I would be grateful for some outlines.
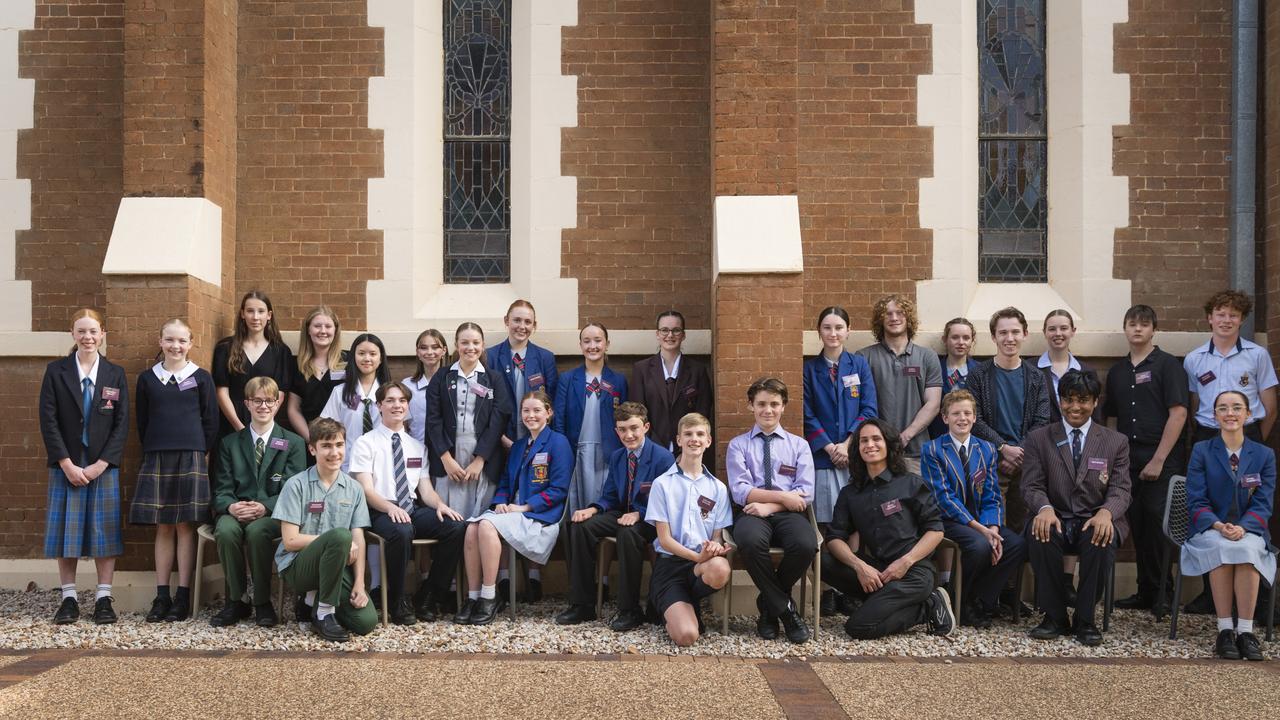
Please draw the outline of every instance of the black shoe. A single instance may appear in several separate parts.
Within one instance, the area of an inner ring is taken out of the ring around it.
[[[216,627],[227,627],[237,624],[240,620],[247,619],[252,614],[252,609],[247,603],[237,600],[236,601],[228,602],[221,611],[213,616],[210,621],[210,625]]]
[[[1119,609],[1132,609],[1145,610],[1152,609],[1154,604],[1151,596],[1139,593],[1135,593],[1128,597],[1116,600],[1114,606]]]
[[[1202,593],[1184,606],[1183,612],[1189,614],[1210,614],[1215,612],[1214,606],[1211,595],[1207,591]]]
[[[764,599],[763,595],[758,595],[756,603],[758,611],[757,630],[757,634],[761,639],[770,640],[778,639],[779,634],[779,626],[778,619],[770,614],[764,605]]]
[[[491,599],[486,599],[482,598],[475,601],[474,609],[472,613],[468,624],[473,625],[486,625],[492,623],[496,618],[499,611],[498,602],[497,598]]]
[[[1090,621],[1088,622],[1076,622],[1074,629],[1075,638],[1080,643],[1086,646],[1093,647],[1100,645],[1103,641],[1103,636],[1094,623]]]
[[[836,608],[838,612],[846,616],[852,615],[857,610],[861,603],[848,595],[842,594],[837,594],[836,601]]]
[[[1215,652],[1219,658],[1227,660],[1237,660],[1241,659],[1241,654],[1234,630],[1227,629],[1219,631],[1215,646]]]
[[[1238,633],[1237,640],[1237,646],[1240,656],[1249,661],[1261,661],[1265,659],[1262,653],[1261,654],[1259,639],[1251,632]]]
[[[541,601],[543,596],[541,580],[527,578],[525,588],[521,600],[526,603],[531,604],[536,603]]]
[[[412,626],[417,624],[418,620],[416,616],[415,609],[407,598],[401,598],[399,602],[395,603],[389,614],[389,619],[393,624],[401,626]]]
[[[1046,615],[1039,624],[1030,630],[1028,634],[1032,639],[1041,640],[1052,640],[1062,636],[1069,632],[1069,628],[1058,622]]]
[[[788,609],[781,614],[780,619],[784,628],[787,639],[794,644],[802,644],[806,642],[810,639],[810,634],[809,630],[793,606],[789,606]]]
[[[645,623],[646,619],[645,613],[637,609],[619,611],[614,617],[609,624],[610,629],[615,632],[627,632],[638,628]]]
[[[820,613],[825,616],[830,616],[835,614],[837,610],[836,591],[831,588],[822,592],[820,603]]]
[[[424,594],[420,594],[415,600],[413,611],[416,619],[425,622],[434,622],[439,616],[437,609],[439,604],[437,600],[434,592],[429,591]]]
[[[170,608],[172,601],[170,597],[163,597],[157,596],[153,601],[150,610],[145,619],[147,623],[155,623],[163,621]]]
[[[970,604],[962,610],[960,621],[960,625],[972,627],[979,629],[986,629],[992,627],[992,622],[987,613],[982,610],[977,608],[972,608]]]
[[[956,624],[954,615],[948,594],[941,588],[935,588],[926,602],[926,621],[929,634],[946,637],[954,633]]]
[[[572,604],[567,609],[555,616],[554,621],[556,625],[574,625],[596,620],[597,618],[594,608],[588,605]]]
[[[71,597],[62,600],[54,618],[54,623],[58,625],[63,625],[75,623],[78,619],[80,614],[78,602],[75,598]]]
[[[466,625],[470,624],[478,599],[468,599],[464,601],[461,609],[455,614],[452,620],[453,624]]]
[[[188,600],[180,596],[174,599],[168,611],[164,617],[164,622],[178,622],[187,620],[190,616],[190,605]]]
[[[322,620],[313,619],[311,623],[312,630],[323,639],[333,642],[346,642],[350,639],[350,635],[346,629],[337,621],[336,614],[331,613]]]
[[[109,624],[113,624],[117,622],[117,616],[112,606],[112,598],[109,596],[98,599],[95,603],[95,607],[93,617],[95,624],[102,625]]]
[[[254,606],[255,622],[256,626],[266,628],[275,627],[279,622],[278,616],[271,603],[268,602],[264,604]]]
[[[307,605],[303,597],[299,596],[294,604],[295,621],[300,624],[306,624],[310,622],[312,617],[312,610],[311,606]]]

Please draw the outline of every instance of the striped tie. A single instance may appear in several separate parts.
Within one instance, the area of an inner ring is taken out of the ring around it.
[[[771,443],[776,436],[770,435],[760,435],[763,442],[763,451],[762,455],[764,478],[764,489],[770,490],[774,490],[774,472],[772,464]]]
[[[598,394],[601,388],[600,384],[598,379],[594,379],[589,383],[587,384],[586,389],[588,395],[594,395]]]
[[[399,433],[392,433],[392,451],[395,476],[396,504],[406,512],[411,510],[413,503],[407,480],[406,467]]]
[[[525,360],[520,354],[516,353],[517,354],[513,354],[513,364],[523,373],[525,369]]]
[[[368,433],[372,431],[373,427],[373,421],[371,413],[371,407],[372,401],[366,398],[361,401],[363,406],[363,414],[362,433]]]
[[[82,380],[82,405],[83,419],[82,444],[86,451],[89,444],[89,427],[93,394],[93,382],[87,377]]]
[[[838,367],[835,365],[829,365],[829,371],[830,379],[833,385],[836,383],[837,379],[838,371]]]
[[[265,442],[264,438],[260,437],[256,439],[254,453],[256,466],[260,468],[264,458],[265,452]]]
[[[171,374],[169,379],[168,384],[173,385],[177,385],[178,383],[176,376]]]
[[[629,452],[628,454],[626,494],[624,500],[624,505],[627,511],[630,511],[631,507],[632,490],[637,468],[638,461],[637,456],[633,453]]]

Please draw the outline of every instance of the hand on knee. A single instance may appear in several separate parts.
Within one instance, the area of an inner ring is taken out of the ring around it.
[[[731,568],[727,560],[721,556],[708,561],[701,576],[702,581],[710,587],[717,589],[723,588],[727,583],[731,575]]]

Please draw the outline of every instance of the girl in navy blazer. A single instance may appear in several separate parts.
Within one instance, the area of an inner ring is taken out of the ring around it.
[[[117,617],[112,607],[111,586],[116,556],[122,554],[118,469],[128,431],[128,393],[125,371],[99,354],[106,333],[101,315],[92,309],[81,309],[72,316],[74,352],[47,365],[40,392],[40,429],[46,449],[49,472],[48,506],[44,552],[46,557],[57,558],[62,601],[53,621],[58,624],[74,623],[80,616],[74,581],[79,557],[94,557],[97,573],[94,619],[97,624],[115,623]]]
[[[971,355],[976,331],[971,321],[963,317],[957,317],[949,321],[944,327],[943,339],[947,354],[938,356],[943,376],[943,398],[952,391],[958,389],[966,389],[969,375],[979,364]],[[930,425],[929,432],[931,439],[945,435],[948,431],[940,413]]]
[[[557,539],[573,468],[573,453],[567,438],[546,426],[553,415],[551,399],[543,391],[531,391],[521,403],[521,417],[528,434],[513,446],[501,484],[493,498],[493,507],[478,518],[472,518],[467,528],[464,549],[468,583],[468,601],[454,618],[454,623],[481,625],[491,623],[501,609],[504,598],[497,594],[498,567],[504,562],[503,543],[509,544],[518,552],[537,564],[544,564],[548,559]]]
[[[1215,649],[1220,658],[1262,660],[1259,642],[1252,628],[1260,578],[1275,582],[1276,556],[1270,549],[1269,525],[1276,485],[1276,459],[1270,447],[1246,438],[1243,431],[1251,415],[1247,396],[1233,389],[1216,396],[1213,413],[1221,431],[1218,437],[1196,443],[1189,461],[1186,486],[1188,513],[1194,534],[1181,547],[1181,562],[1183,575],[1207,574],[1217,615],[1218,633]],[[1239,620],[1232,622],[1233,604]]]
[[[503,321],[509,333],[507,339],[487,351],[486,366],[503,379],[506,388],[508,423],[501,440],[504,448],[509,449],[515,441],[527,434],[527,430],[519,421],[519,399],[532,390],[543,390],[554,401],[557,395],[558,379],[555,356],[552,352],[531,342],[530,338],[537,327],[536,314],[532,304],[519,298],[510,305]]]
[[[614,429],[613,409],[627,400],[627,382],[624,376],[606,366],[606,356],[609,343],[607,330],[601,323],[589,323],[580,330],[580,343],[585,363],[566,373],[561,383],[560,392],[554,400],[553,429],[567,437],[575,451],[575,470],[569,493],[570,513],[588,507],[600,497],[607,474],[608,459],[622,445]]]

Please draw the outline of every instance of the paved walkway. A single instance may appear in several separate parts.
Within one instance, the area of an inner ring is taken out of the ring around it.
[[[657,655],[594,656],[168,651],[40,650],[0,654],[0,717],[43,718],[118,717],[218,718],[243,717],[478,718],[692,718],[919,718],[940,717],[1025,718],[1276,717],[1280,709],[1280,663],[1223,662],[1202,660],[1129,660],[841,658],[790,661]],[[1248,703],[1207,705],[1214,698],[1251,698]]]

